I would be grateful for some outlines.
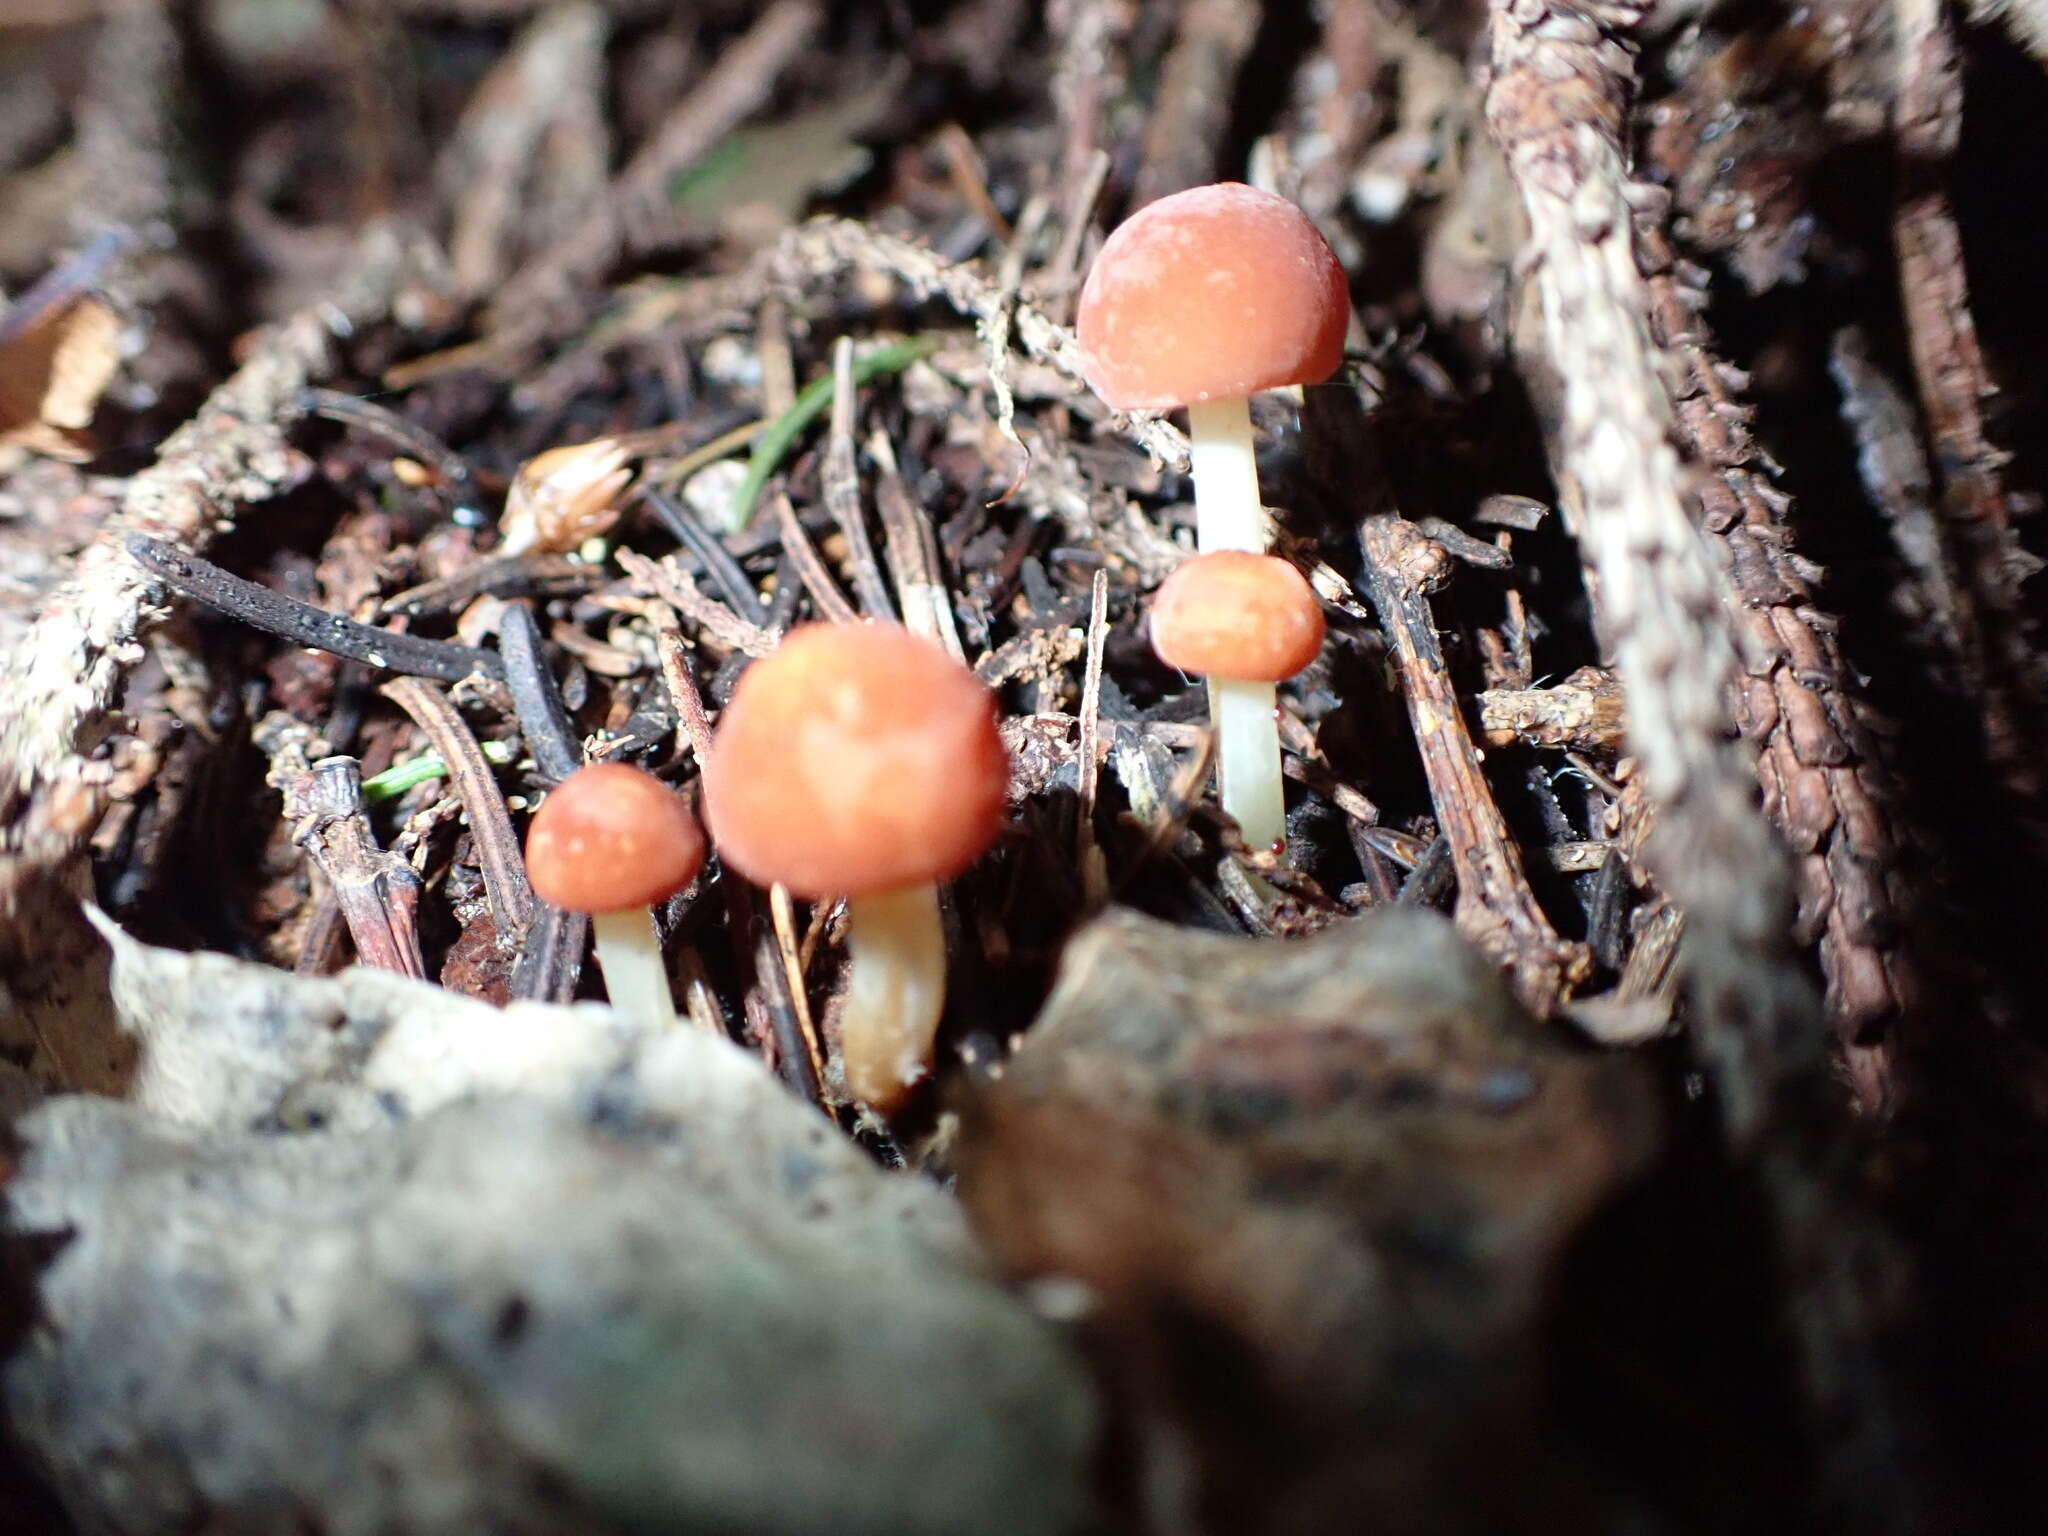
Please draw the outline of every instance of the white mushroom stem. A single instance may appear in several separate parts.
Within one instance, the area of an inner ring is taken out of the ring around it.
[[[854,1099],[884,1114],[892,1110],[928,1071],[944,1001],[946,953],[936,885],[926,884],[848,899],[850,974],[840,1029],[840,1044],[848,1090]]]
[[[1284,802],[1275,687],[1269,683],[1211,678],[1209,684],[1212,718],[1218,737],[1219,798],[1224,810],[1238,822],[1246,843],[1257,850],[1285,842]],[[1248,398],[1197,403],[1189,407],[1191,458],[1196,498],[1198,544],[1201,551],[1236,550],[1264,553],[1267,546]]]
[[[677,1016],[651,910],[645,907],[591,915],[598,959],[603,971],[608,996],[614,1009],[654,1030],[677,1025]]]
[[[1189,407],[1191,463],[1196,495],[1198,545],[1202,551],[1241,550],[1264,554],[1267,546],[1248,398],[1202,402]]]
[[[1277,691],[1272,682],[1209,678],[1208,683],[1212,717],[1217,733],[1217,760],[1222,808],[1238,822],[1245,843],[1254,850],[1278,848],[1285,840],[1285,811],[1277,717]]]

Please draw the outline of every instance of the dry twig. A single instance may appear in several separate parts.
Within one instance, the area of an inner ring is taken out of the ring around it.
[[[127,669],[142,657],[139,640],[154,617],[147,603],[153,580],[130,559],[122,545],[127,532],[141,532],[192,550],[231,527],[239,507],[266,498],[293,482],[301,468],[285,442],[284,427],[302,411],[305,386],[332,365],[333,327],[359,325],[384,314],[416,268],[418,253],[408,235],[382,227],[366,235],[350,279],[324,304],[262,334],[244,365],[212,394],[193,420],[166,441],[155,464],[129,482],[118,515],[76,562],[71,579],[54,591],[0,683],[0,920],[12,915],[24,882],[73,855],[96,823],[101,793],[89,783],[86,760]]]
[[[526,876],[519,842],[512,828],[504,799],[474,736],[443,692],[421,679],[407,677],[388,682],[381,691],[414,719],[446,765],[466,815],[498,931],[505,947],[515,947],[531,921],[534,901]]]
[[[1659,819],[1650,850],[1654,871],[1688,914],[1687,970],[1697,1003],[1701,1048],[1716,1070],[1730,1129],[1741,1140],[1755,1133],[1789,1057],[1809,1063],[1815,1055],[1814,1007],[1787,951],[1789,888],[1783,854],[1753,806],[1752,773],[1728,739],[1727,696],[1737,674],[1729,592],[1687,513],[1672,436],[1673,417],[1649,323],[1650,301],[1638,266],[1629,180],[1621,140],[1633,79],[1632,56],[1604,28],[1632,24],[1636,10],[1498,0],[1492,11],[1487,115],[1522,197],[1530,228],[1529,258],[1541,301],[1545,359],[1560,388],[1560,482],[1575,482],[1583,499],[1583,556],[1598,582],[1603,636],[1630,701],[1629,740]]]
[[[747,622],[700,589],[693,578],[672,560],[657,561],[623,548],[616,551],[616,558],[641,594],[659,598],[697,627],[700,632],[725,649],[760,657],[774,650],[775,637],[770,629]]]
[[[1590,968],[1582,947],[1561,940],[1535,901],[1517,849],[1484,776],[1441,653],[1426,593],[1442,580],[1449,563],[1444,552],[1404,519],[1382,514],[1365,519],[1360,535],[1367,577],[1383,630],[1400,663],[1403,689],[1432,796],[1458,881],[1456,920],[1461,932],[1507,971],[1522,1003],[1540,1017],[1551,1015]]]
[[[1735,393],[1741,377],[1715,359],[1698,312],[1705,298],[1691,289],[1660,230],[1639,229],[1656,338],[1676,364],[1676,422],[1684,449],[1712,472],[1696,481],[1706,528],[1714,537],[1738,601],[1743,670],[1736,717],[1755,757],[1765,811],[1800,862],[1800,941],[1817,943],[1828,986],[1827,1000],[1856,1106],[1865,1113],[1883,1113],[1895,1100],[1889,1031],[1911,991],[1892,815],[1858,681],[1843,655],[1833,622],[1816,608],[1814,567],[1798,555],[1789,535],[1790,500],[1771,483]]]
[[[424,980],[427,976],[415,922],[422,883],[406,859],[379,848],[363,808],[360,766],[353,757],[338,756],[322,759],[288,792],[287,817],[295,823],[294,840],[318,864],[364,964]]]
[[[1586,667],[1555,686],[1531,689],[1495,689],[1477,695],[1480,730],[1489,746],[1504,746],[1519,742],[1545,747],[1611,753],[1621,748],[1626,718],[1625,700],[1610,674]]]
[[[830,428],[820,474],[822,499],[845,536],[855,592],[867,617],[888,620],[897,616],[867,530],[863,513],[854,438],[857,403],[852,338],[842,336],[835,344],[833,354],[833,397]]]

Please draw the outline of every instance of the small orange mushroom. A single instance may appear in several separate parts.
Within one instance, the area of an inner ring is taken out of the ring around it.
[[[1188,559],[1170,574],[1153,597],[1150,622],[1153,645],[1161,659],[1187,673],[1274,684],[1296,675],[1317,657],[1325,636],[1325,620],[1314,590],[1294,565],[1280,558],[1237,551],[1220,551]]]
[[[1318,654],[1326,631],[1320,604],[1308,582],[1292,564],[1276,557],[1231,549],[1197,555],[1175,569],[1155,593],[1149,622],[1154,650],[1168,665],[1208,678],[1218,727],[1219,774],[1226,792],[1225,807],[1237,820],[1247,843],[1254,847],[1277,846],[1285,834],[1284,788],[1278,742],[1276,684],[1305,668]]]
[[[705,816],[724,863],[759,884],[779,883],[806,899],[847,898],[851,969],[839,1037],[847,1085],[853,1097],[881,1113],[892,1111],[927,1070],[943,1005],[945,954],[935,883],[960,874],[985,851],[1001,828],[1009,770],[991,695],[972,673],[936,646],[893,624],[822,624],[800,627],[740,677],[704,765]]]
[[[703,865],[707,845],[701,827],[681,797],[651,774],[625,763],[601,762],[581,767],[551,791],[529,826],[526,847],[527,874],[537,897],[559,908],[589,914],[610,1000],[622,1012],[654,1027],[673,1024],[677,1016],[650,908],[688,885]]]

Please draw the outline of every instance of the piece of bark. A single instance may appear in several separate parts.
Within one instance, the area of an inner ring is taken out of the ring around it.
[[[1084,1319],[1118,1395],[1132,1406],[1140,1528],[1263,1531],[1554,1529],[1596,1517],[1598,1498],[1580,1498],[1540,1411],[1542,1297],[1564,1249],[1589,1213],[1647,1160],[1656,1136],[1652,1089],[1635,1061],[1577,1053],[1518,1009],[1490,966],[1435,915],[1387,911],[1284,945],[1202,934],[1113,910],[1070,942],[1055,991],[1015,1055],[961,1104],[960,1194],[983,1239],[1014,1274],[1085,1291]]]
[[[453,1532],[671,1529],[806,1532],[1061,1532],[1083,1524],[1095,1408],[1084,1374],[1052,1329],[991,1281],[945,1197],[922,1180],[884,1173],[736,1047],[698,1030],[643,1032],[599,1007],[496,1009],[381,972],[313,980],[217,957],[147,949],[107,929],[124,1020],[144,1038],[145,1064],[136,1100],[57,1099],[14,1124],[23,1152],[6,1189],[5,1239],[55,1256],[35,1265],[39,1319],[0,1375],[11,1428],[82,1528]]]

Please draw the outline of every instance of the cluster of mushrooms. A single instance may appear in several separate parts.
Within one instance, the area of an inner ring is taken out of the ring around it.
[[[851,967],[839,1041],[847,1093],[873,1113],[890,1115],[929,1070],[944,997],[946,958],[937,884],[963,874],[994,842],[1003,820],[1009,774],[993,697],[971,672],[934,644],[888,622],[802,625],[740,677],[701,769],[702,826],[683,798],[646,771],[620,763],[592,763],[558,785],[533,818],[526,847],[531,883],[543,901],[590,915],[612,1004],[654,1025],[676,1017],[650,910],[695,879],[713,842],[728,873],[811,901],[846,900]],[[1275,688],[1317,656],[1325,631],[1318,598],[1293,564],[1267,554],[1248,399],[1259,390],[1323,382],[1340,366],[1350,307],[1342,268],[1307,216],[1287,200],[1235,183],[1192,189],[1147,205],[1108,238],[1082,292],[1076,321],[1087,382],[1117,411],[1188,409],[1199,550],[1159,587],[1149,618],[1154,648],[1167,664],[1208,679],[1223,808],[1253,848],[1279,847],[1285,830]]]

